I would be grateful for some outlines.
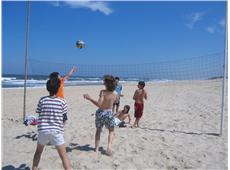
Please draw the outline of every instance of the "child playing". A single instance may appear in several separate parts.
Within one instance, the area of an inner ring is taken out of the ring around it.
[[[122,90],[122,86],[119,82],[120,78],[119,77],[115,77],[116,82],[116,86],[117,98],[113,105],[113,107],[112,111],[114,112],[114,111],[116,107],[116,112],[117,114],[120,104],[120,97],[123,97],[122,93],[121,95]]]
[[[96,127],[95,142],[95,152],[98,152],[100,139],[100,134],[103,127],[105,124],[105,127],[109,129],[108,142],[107,150],[106,153],[108,156],[112,155],[112,150],[111,150],[114,133],[115,120],[114,119],[112,109],[114,101],[115,103],[116,97],[116,92],[114,92],[114,91],[116,87],[115,80],[113,76],[107,75],[108,76],[104,76],[104,84],[106,89],[105,90],[101,90],[100,92],[98,101],[95,100],[91,98],[88,94],[84,94],[84,98],[88,100],[98,107],[98,109],[96,112],[96,116],[95,123]]]
[[[130,115],[128,113],[130,109],[130,106],[129,105],[125,105],[123,110],[121,111],[120,111],[114,115],[115,119],[115,122],[117,126],[122,127],[128,127],[124,124],[126,124],[125,121],[126,118],[130,119],[129,120],[128,124],[130,124],[131,120]]]
[[[139,128],[139,124],[140,118],[141,118],[143,114],[144,104],[144,99],[147,100],[147,93],[144,89],[145,85],[145,82],[143,81],[139,81],[138,85],[138,89],[135,92],[133,98],[135,102],[134,106],[135,112],[134,114],[135,118],[136,118],[133,126]]]
[[[66,153],[64,138],[63,117],[63,115],[67,113],[67,106],[65,100],[58,97],[57,98],[57,93],[60,86],[60,81],[58,78],[52,77],[47,82],[46,86],[48,93],[49,91],[49,96],[42,97],[39,101],[37,107],[36,111],[39,115],[38,120],[38,131],[37,148],[35,154],[34,154],[32,170],[37,170],[44,147],[49,143],[56,146],[59,155],[62,161],[63,165],[63,167],[67,170],[71,169],[71,167],[70,162]]]
[[[63,99],[64,99],[64,81],[69,79],[69,77],[71,77],[73,73],[77,71],[77,67],[74,66],[65,77],[61,77],[59,73],[58,72],[54,72],[49,75],[50,80],[52,78],[58,78],[60,81],[60,87],[57,94],[57,97],[59,97]],[[64,114],[64,118],[63,121],[65,125],[65,122],[69,119],[67,118],[67,114],[68,113]]]
[[[54,72],[49,75],[49,78],[55,77],[59,79],[60,81],[60,87],[58,91],[57,96],[63,99],[64,99],[64,81],[69,79],[69,77],[71,77],[73,73],[77,71],[77,67],[74,66],[68,73],[65,77],[61,77],[59,73],[58,72]]]

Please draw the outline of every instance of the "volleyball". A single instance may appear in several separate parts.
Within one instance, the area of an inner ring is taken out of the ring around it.
[[[80,49],[85,48],[85,44],[82,40],[78,40],[76,43],[76,47]]]

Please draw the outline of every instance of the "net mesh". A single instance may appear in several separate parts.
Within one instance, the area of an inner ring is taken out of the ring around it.
[[[223,76],[223,53],[217,53],[208,55],[169,61],[138,64],[104,65],[82,64],[74,63],[70,64],[47,61],[43,61],[31,58],[29,60],[29,74],[36,75],[44,75],[48,78],[49,73],[56,71],[63,75],[65,75],[73,66],[77,66],[78,70],[74,77],[69,81],[75,82],[70,85],[79,85],[79,81],[85,80],[89,83],[97,78],[99,82],[102,82],[101,76],[102,77],[107,74],[119,76],[123,85],[123,93],[125,97],[121,98],[121,107],[126,104],[133,106],[133,94],[136,89],[137,81],[142,80],[146,80],[146,89],[148,92],[149,97],[146,104],[152,107],[145,107],[144,114],[145,119],[142,120],[142,127],[149,130],[160,130],[192,134],[197,134],[210,132],[219,133],[220,121],[221,103]],[[154,119],[149,123],[148,117],[152,117],[153,114],[155,119]],[[98,86],[94,89],[99,91]],[[133,114],[133,109],[130,110]],[[86,79],[88,78],[95,78],[93,79]],[[127,84],[126,82],[133,82]]]
[[[136,78],[148,80],[157,80],[161,79],[174,80],[189,80],[206,79],[210,79],[220,77],[223,75],[223,53],[217,53],[203,56],[189,58],[185,59],[161,62],[157,62],[140,64],[128,64],[114,65],[110,64],[104,65],[91,65],[74,63],[70,64],[64,63],[60,63],[53,61],[43,61],[31,58],[29,60],[29,74],[36,75],[47,75],[52,72],[57,71],[62,74],[66,74],[70,70],[72,66],[76,65],[78,68],[77,76],[96,77],[101,77],[106,74],[116,75],[123,78]]]

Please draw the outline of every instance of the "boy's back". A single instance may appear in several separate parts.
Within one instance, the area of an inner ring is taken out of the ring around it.
[[[64,132],[63,125],[63,114],[67,113],[67,106],[64,100],[60,98],[55,97],[45,96],[46,97],[42,97],[39,101],[36,112],[39,113],[38,124],[38,131],[56,130],[62,133]]]
[[[49,96],[42,97],[39,101],[37,107],[36,111],[39,115],[38,122],[38,130],[37,147],[34,155],[33,162],[32,170],[37,170],[44,147],[49,143],[52,145],[55,145],[63,164],[64,169],[69,170],[71,169],[71,165],[67,155],[66,153],[64,137],[63,118],[63,114],[67,114],[67,106],[65,102],[66,101],[62,99],[57,97],[56,95],[60,86],[60,80],[56,77],[50,77],[46,84],[46,88],[49,93]]]
[[[117,96],[115,92],[113,92],[106,90],[101,90],[100,95],[99,102],[103,103],[101,104],[101,108],[99,109],[110,109],[112,108]]]

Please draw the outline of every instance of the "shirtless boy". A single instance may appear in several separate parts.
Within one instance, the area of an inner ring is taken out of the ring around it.
[[[147,100],[147,93],[145,89],[144,91],[145,83],[144,81],[139,81],[138,85],[138,89],[136,90],[134,94],[133,99],[135,101],[134,108],[135,112],[134,114],[135,118],[136,118],[133,126],[138,128],[140,127],[139,124],[140,118],[141,118],[143,114],[144,104],[144,99]]]
[[[98,107],[97,111],[96,112],[96,116],[95,123],[96,127],[95,142],[95,152],[98,152],[100,140],[100,137],[101,131],[104,125],[105,125],[105,127],[109,129],[108,141],[108,145],[106,153],[108,156],[112,155],[112,150],[111,150],[114,133],[115,120],[113,116],[113,112],[112,111],[113,105],[117,97],[117,95],[115,91],[116,87],[115,79],[113,76],[107,75],[108,76],[104,76],[104,81],[105,89],[100,91],[99,97],[98,101],[95,100],[91,98],[88,94],[84,94],[84,98],[88,100]]]
[[[115,119],[116,125],[120,127],[127,127],[125,121],[126,118],[130,119],[129,120],[128,124],[130,124],[131,120],[130,115],[128,113],[130,109],[130,106],[129,105],[125,105],[123,110],[121,111],[120,111],[114,115]]]

